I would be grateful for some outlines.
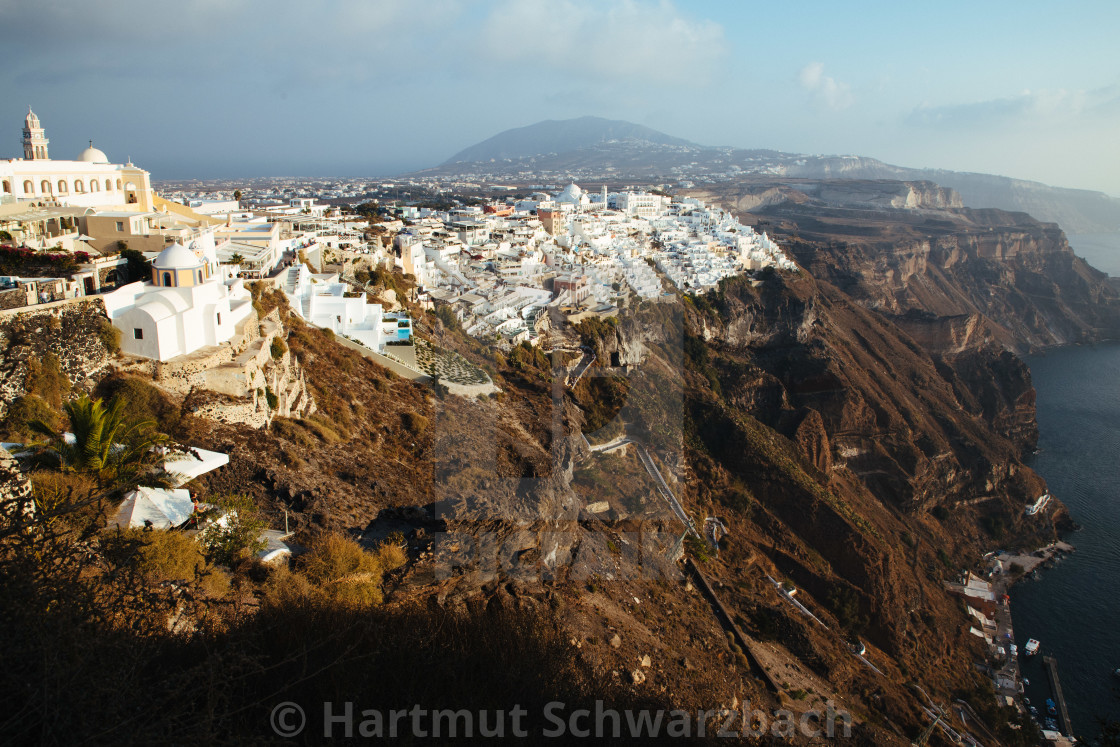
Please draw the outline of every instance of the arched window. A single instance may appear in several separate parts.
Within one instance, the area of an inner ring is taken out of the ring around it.
[[[203,275],[202,270],[198,270],[198,282],[200,285],[203,281]]]
[[[110,179],[106,179],[105,182],[105,191],[112,191],[113,189],[112,182]]]
[[[68,194],[68,187],[66,181],[60,179],[58,182],[58,188],[59,194]]]
[[[11,187],[11,182],[7,180],[3,180],[3,193],[10,194],[12,190]]]
[[[80,180],[75,180],[75,193],[84,193],[84,183]]]
[[[29,180],[25,180],[23,184],[23,190],[26,195],[34,195],[34,189],[33,182]]]
[[[51,184],[48,180],[44,179],[41,183],[41,190],[43,194],[51,194],[52,192]]]
[[[99,182],[95,179],[91,179],[90,186],[90,192],[96,192],[100,191],[100,186]]]
[[[167,287],[171,287],[172,283],[171,278],[171,273],[167,272],[163,272],[163,286]]]
[[[116,189],[118,190],[122,189],[122,182],[119,178],[116,181]]]

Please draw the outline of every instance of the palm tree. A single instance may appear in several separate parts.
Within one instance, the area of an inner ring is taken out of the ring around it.
[[[167,482],[155,466],[165,458],[164,451],[169,439],[154,429],[154,421],[140,421],[130,424],[124,418],[126,402],[117,396],[105,407],[102,400],[84,396],[66,403],[64,407],[72,435],[56,431],[38,419],[29,424],[32,429],[46,437],[47,441],[40,449],[40,457],[63,471],[83,472],[95,475],[101,487],[111,484],[120,485],[146,477],[145,481]]]
[[[231,256],[229,260],[229,264],[235,265],[239,265],[243,260],[243,256],[239,253],[236,253]]]

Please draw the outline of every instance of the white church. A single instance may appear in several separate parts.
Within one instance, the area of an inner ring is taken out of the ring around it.
[[[165,361],[231,340],[240,324],[253,312],[251,295],[240,278],[233,277],[219,265],[213,233],[206,233],[191,242],[189,247],[176,243],[163,250],[153,262],[152,280],[134,282],[102,296],[107,313],[114,326],[121,330],[121,350],[128,354]]]
[[[104,152],[90,145],[74,160],[51,160],[49,150],[49,141],[37,115],[29,108],[23,127],[23,158],[0,160],[0,199],[42,206],[68,206],[103,208],[117,206],[128,210],[148,211],[152,209],[152,193],[149,173],[133,164],[111,164]]]

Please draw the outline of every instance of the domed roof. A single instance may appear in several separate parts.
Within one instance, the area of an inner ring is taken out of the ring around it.
[[[90,141],[90,146],[85,149],[79,156],[77,160],[84,162],[103,164],[109,163],[107,156],[102,150],[92,147],[92,141]]]
[[[574,183],[570,183],[557,197],[557,200],[561,202],[573,202],[578,203],[584,191]]]
[[[158,269],[193,269],[201,266],[203,262],[192,252],[181,244],[174,243],[160,253],[154,261],[153,266]]]

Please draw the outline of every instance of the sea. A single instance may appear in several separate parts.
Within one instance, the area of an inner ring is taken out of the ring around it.
[[[1067,234],[1067,238],[1075,254],[1087,260],[1090,265],[1113,276],[1120,276],[1120,233],[1109,233],[1107,234]]]
[[[1055,656],[1075,735],[1093,739],[1099,732],[1100,719],[1120,720],[1120,679],[1112,674],[1120,665],[1120,342],[1091,346],[1066,347],[1027,358],[1037,395],[1037,416],[1040,432],[1039,445],[1030,465],[1047,481],[1050,492],[1066,504],[1074,521],[1083,527],[1065,537],[1077,550],[1050,569],[1040,569],[1038,580],[1022,580],[1011,589],[1011,608],[1015,633],[1020,652],[1030,637],[1041,641],[1040,655],[1021,661],[1023,676],[1030,680],[1025,693],[1042,713],[1051,691],[1041,655]]]

